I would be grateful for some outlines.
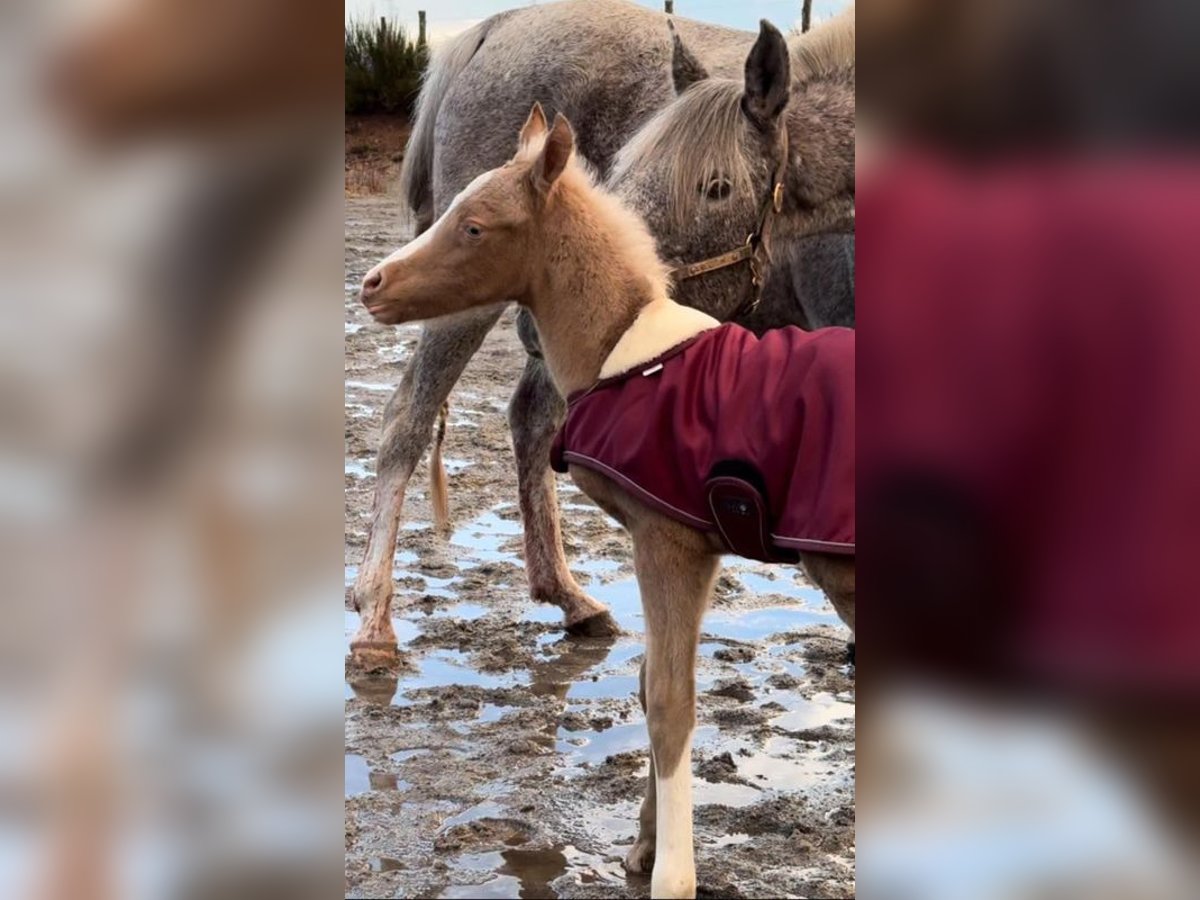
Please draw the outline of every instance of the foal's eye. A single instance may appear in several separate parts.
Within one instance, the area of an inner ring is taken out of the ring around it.
[[[723,200],[729,197],[732,191],[732,186],[730,181],[725,178],[716,178],[700,185],[700,191],[707,199],[712,201]]]
[[[483,230],[481,226],[472,222],[473,223],[468,223],[464,226],[464,230],[467,235],[473,238],[478,238],[482,236]]]

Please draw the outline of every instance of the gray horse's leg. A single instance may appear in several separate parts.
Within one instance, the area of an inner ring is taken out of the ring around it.
[[[656,840],[656,777],[653,754],[651,752],[648,776],[647,792],[639,811],[639,828],[636,841],[625,856],[624,865],[630,873],[649,874],[653,871]],[[644,658],[639,673],[639,702],[645,714],[647,706],[646,695],[646,664]]]
[[[396,652],[396,639],[391,623],[392,571],[404,495],[411,474],[430,442],[436,415],[466,366],[504,309],[499,305],[426,325],[401,382],[385,408],[382,439],[377,458],[377,475],[371,527],[363,560],[352,590],[352,602],[361,615],[361,625],[351,644],[352,652],[359,656],[373,651],[387,656]]]
[[[585,594],[571,575],[563,551],[554,474],[549,466],[550,446],[565,413],[565,406],[540,359],[530,355],[509,406],[509,418],[517,464],[520,507],[523,524],[526,569],[531,594],[536,601],[556,604],[563,610],[565,626],[570,633],[597,636],[615,635],[619,629],[606,607]]]

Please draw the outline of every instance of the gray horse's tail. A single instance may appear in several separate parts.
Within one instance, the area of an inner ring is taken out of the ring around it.
[[[443,449],[449,409],[448,402],[444,402],[439,411],[429,469],[430,495],[435,531],[440,534],[445,533],[449,525],[449,508],[448,485],[443,456]]]
[[[415,119],[406,150],[401,171],[401,190],[417,220],[418,231],[424,230],[432,221],[432,178],[434,155],[434,139],[436,118],[443,100],[455,78],[468,64],[478,50],[497,17],[492,17],[474,26],[452,39],[437,51],[426,70],[424,83],[418,99]]]

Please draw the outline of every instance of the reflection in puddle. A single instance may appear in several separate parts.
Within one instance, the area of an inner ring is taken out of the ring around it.
[[[515,847],[496,851],[466,854],[455,860],[456,867],[468,871],[493,872],[495,876],[481,884],[450,886],[440,896],[446,898],[521,898],[525,900],[553,899],[558,896],[549,885],[569,871],[576,871],[579,883],[592,884],[602,881],[615,882],[624,876],[601,858],[579,851],[569,844],[545,849],[536,849]]]
[[[346,754],[344,766],[345,776],[345,797],[351,797],[371,791],[397,791],[408,790],[412,786],[407,782],[400,780],[398,776],[392,773],[372,772],[364,758],[356,754]]]

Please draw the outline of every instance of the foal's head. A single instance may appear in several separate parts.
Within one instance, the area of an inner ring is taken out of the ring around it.
[[[375,319],[386,324],[432,318],[480,306],[527,297],[544,266],[543,219],[571,180],[587,177],[578,167],[569,166],[575,148],[571,125],[560,114],[549,128],[541,107],[535,104],[520,134],[517,154],[506,165],[480,175],[455,198],[440,218],[421,235],[373,267],[363,280],[359,297]]]

